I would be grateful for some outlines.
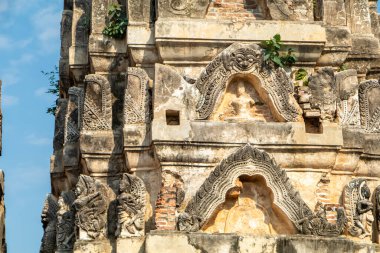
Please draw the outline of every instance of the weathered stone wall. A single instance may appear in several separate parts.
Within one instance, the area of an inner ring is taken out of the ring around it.
[[[379,50],[378,19],[375,2],[362,0],[343,1],[177,0],[130,0],[124,1],[66,0],[62,21],[62,44],[60,66],[61,98],[58,102],[51,169],[52,195],[48,195],[43,213],[44,235],[42,252],[159,252],[303,252],[376,252],[380,228],[380,147],[378,142],[380,129],[379,72]],[[293,66],[282,68],[266,62],[260,43],[277,33],[281,34],[283,45],[279,53],[286,54],[289,47],[294,49],[297,60]],[[129,20],[124,37],[116,39],[102,33],[109,21],[108,4],[120,2],[122,12]],[[307,74],[302,80],[295,80],[296,72],[302,69]],[[183,234],[176,230],[198,233]]]

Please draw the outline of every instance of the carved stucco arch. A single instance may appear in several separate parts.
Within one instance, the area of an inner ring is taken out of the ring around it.
[[[380,89],[380,85],[378,80],[371,79],[373,80],[368,80],[361,83],[359,87],[359,99],[361,124],[364,129],[368,132],[372,132],[379,133],[380,131],[380,103],[373,111],[371,115],[370,108],[369,93],[370,93],[372,89]]]
[[[96,74],[91,74],[86,76],[84,81],[85,85],[84,105],[83,112],[82,124],[83,130],[111,130],[112,126],[112,100],[111,87],[109,81],[103,76]],[[94,89],[94,84],[99,85],[101,92],[97,97],[90,95]],[[98,96],[101,96],[100,100]]]
[[[293,96],[293,85],[282,68],[276,68],[263,63],[263,50],[256,44],[249,44],[235,43],[226,49],[215,58],[204,70],[196,82],[196,86],[200,92],[200,98],[197,104],[198,119],[208,119],[215,109],[220,98],[224,94],[228,83],[236,74],[256,77],[260,82],[260,86],[269,99],[268,104],[275,119],[281,122],[289,122],[302,121],[302,111],[298,104]]]
[[[225,202],[226,198],[226,193],[235,186],[235,180],[241,176],[260,176],[264,178],[267,186],[271,189],[274,198],[273,202],[293,223],[297,229],[301,229],[299,222],[301,219],[312,214],[311,210],[301,198],[298,191],[293,188],[285,171],[280,168],[269,154],[247,144],[236,151],[223,160],[221,162],[209,176],[202,185],[186,207],[185,213],[199,220],[199,229],[206,223],[221,204]]]

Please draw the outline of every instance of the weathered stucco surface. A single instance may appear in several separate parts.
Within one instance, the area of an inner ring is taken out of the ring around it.
[[[60,66],[61,97],[57,103],[54,144],[51,166],[52,192],[45,201],[42,253],[59,252],[147,252],[379,252],[380,210],[380,78],[379,23],[375,1],[359,0],[292,1],[232,0],[118,0],[128,22],[124,37],[115,39],[104,35],[103,30],[109,22],[108,5],[118,1],[82,0],[66,1],[62,18],[62,44]],[[291,47],[298,60],[291,66],[279,67],[265,60],[265,51],[259,44],[273,36],[280,33],[283,45],[279,53],[284,56]]]

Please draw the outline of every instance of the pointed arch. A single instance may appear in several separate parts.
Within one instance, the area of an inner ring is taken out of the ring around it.
[[[273,202],[293,223],[297,229],[301,230],[301,226],[299,222],[301,219],[312,214],[311,210],[290,183],[285,171],[280,168],[269,154],[247,144],[237,150],[222,161],[208,177],[191,200],[185,210],[185,217],[191,217],[191,219],[187,218],[187,222],[191,223],[190,230],[199,230],[210,218],[219,205],[225,202],[226,195],[227,191],[234,187],[236,179],[241,176],[260,176],[264,178],[267,185],[273,193]],[[184,219],[179,218],[179,227],[185,228],[189,230],[188,224],[180,224]]]
[[[197,105],[197,111],[199,119],[208,119],[215,109],[220,98],[225,91],[228,83],[232,77],[238,74],[258,78],[260,86],[261,93],[268,97],[267,102],[274,117],[281,122],[287,122],[302,121],[302,111],[298,104],[293,96],[293,86],[286,74],[283,68],[276,68],[263,63],[263,50],[256,44],[250,44],[234,43],[217,56],[205,69],[197,80],[196,85],[201,95]]]

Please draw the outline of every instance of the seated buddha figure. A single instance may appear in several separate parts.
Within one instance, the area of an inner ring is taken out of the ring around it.
[[[250,118],[253,116],[252,109],[255,105],[255,102],[250,95],[246,91],[245,84],[243,80],[238,80],[237,84],[236,85],[236,97],[231,100],[230,105],[234,113],[234,118],[240,118],[245,119]]]

